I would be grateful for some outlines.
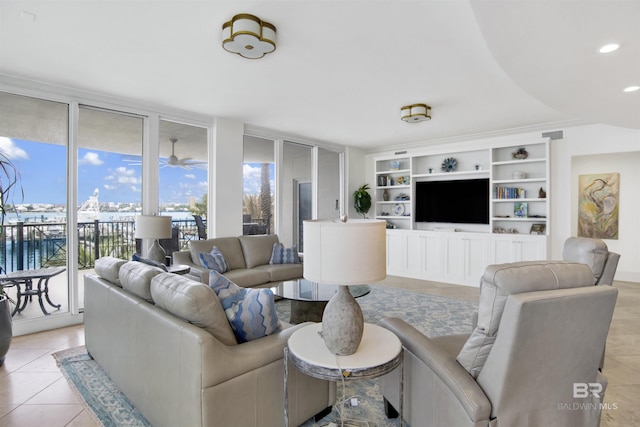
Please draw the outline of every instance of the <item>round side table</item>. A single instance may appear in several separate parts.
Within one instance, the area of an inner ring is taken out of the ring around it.
[[[311,325],[303,327],[292,334],[285,349],[284,361],[285,365],[285,427],[288,427],[288,364],[289,360],[300,371],[310,376],[331,381],[344,381],[375,378],[391,372],[395,368],[400,367],[400,404],[399,413],[401,426],[403,422],[403,347],[398,337],[390,331],[384,328],[373,324],[365,323],[363,337],[358,349],[354,354],[347,356],[339,356],[331,354],[325,344],[321,334],[322,323],[316,323]]]

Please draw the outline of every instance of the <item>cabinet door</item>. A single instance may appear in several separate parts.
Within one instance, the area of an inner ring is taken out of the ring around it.
[[[464,247],[462,237],[454,234],[447,234],[444,238],[444,269],[443,276],[454,283],[459,283],[462,279],[464,275],[463,273],[464,269]]]
[[[424,249],[424,240],[422,235],[417,233],[411,233],[406,235],[406,273],[412,277],[420,277],[423,271]]]
[[[516,249],[516,257],[518,261],[529,261],[542,260],[546,259],[546,238],[541,238],[539,239],[520,239],[515,242],[516,244],[515,251]]]
[[[423,244],[423,274],[426,279],[439,280],[443,275],[443,241],[442,236],[438,233],[428,233],[421,236]]]
[[[405,272],[405,241],[406,237],[404,233],[391,231],[392,232],[387,232],[387,274],[404,276]]]
[[[547,245],[545,236],[519,236],[493,236],[491,246],[492,259],[490,263],[497,264],[525,261],[533,261],[546,259],[546,247]]]
[[[474,237],[463,237],[464,261],[464,274],[463,278],[465,283],[479,286],[480,281],[484,271],[489,263],[489,241],[488,237],[482,236]]]
[[[515,262],[516,259],[513,240],[510,238],[496,238],[498,237],[492,239],[492,264],[501,264]]]

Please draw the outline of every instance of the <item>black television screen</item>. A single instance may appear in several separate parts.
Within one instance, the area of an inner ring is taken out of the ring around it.
[[[479,224],[489,224],[489,179],[472,179],[468,180],[426,181],[416,182],[415,207],[415,221],[422,222],[460,223]]]

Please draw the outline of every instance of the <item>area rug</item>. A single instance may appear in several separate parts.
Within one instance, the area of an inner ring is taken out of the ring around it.
[[[384,317],[399,317],[429,336],[434,336],[470,332],[472,312],[478,307],[476,303],[438,296],[423,294],[377,286],[372,286],[371,293],[358,299],[363,311],[365,321],[376,324]],[[63,373],[78,395],[100,423],[107,427],[145,427],[151,425],[144,417],[117,388],[98,364],[89,357],[84,346],[58,352],[53,355]],[[355,397],[358,401],[358,406],[342,405],[336,404],[332,413],[317,422],[311,420],[302,425],[306,427],[321,427],[333,422],[340,425],[340,417],[339,410],[344,406],[344,420],[368,420],[368,426],[385,427],[400,426],[399,421],[385,418],[382,396],[377,379],[347,382],[344,385],[344,396],[350,400]],[[281,300],[276,303],[279,317],[285,321],[289,319],[290,301]],[[338,385],[338,398],[343,399],[343,384]],[[356,421],[343,424],[352,426],[367,425]]]

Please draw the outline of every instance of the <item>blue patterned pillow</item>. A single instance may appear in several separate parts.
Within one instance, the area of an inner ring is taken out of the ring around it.
[[[297,248],[295,244],[290,248],[285,248],[282,243],[275,243],[273,247],[272,255],[269,264],[300,264]]]
[[[218,272],[223,273],[230,270],[228,265],[222,254],[216,246],[214,246],[210,253],[199,253],[199,258],[201,263],[204,267]]]
[[[282,326],[277,317],[273,293],[269,288],[244,288],[240,287],[216,271],[211,271],[209,277],[209,285],[217,295],[228,318],[238,343],[254,340],[280,331]]]

